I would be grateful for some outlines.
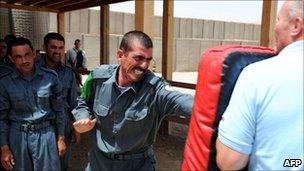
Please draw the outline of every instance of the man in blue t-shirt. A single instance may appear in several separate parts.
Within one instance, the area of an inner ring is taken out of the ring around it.
[[[217,142],[216,144],[217,154],[216,158],[219,168],[223,170],[239,170],[246,166],[249,161],[249,170],[278,170],[295,169],[303,170],[303,155],[303,42],[304,25],[303,12],[303,0],[298,1],[286,1],[278,14],[278,20],[275,29],[277,51],[280,53],[275,57],[252,64],[244,69],[238,79],[228,106],[220,122]],[[290,159],[294,159],[293,164]],[[294,161],[299,161],[296,165]]]

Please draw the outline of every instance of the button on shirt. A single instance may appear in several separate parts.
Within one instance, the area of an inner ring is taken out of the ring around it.
[[[98,119],[94,130],[95,140],[99,149],[106,153],[114,153],[137,152],[149,147],[154,141],[158,129],[162,120],[166,115],[170,114],[190,116],[192,110],[193,100],[193,96],[170,90],[166,82],[149,71],[145,74],[140,82],[134,83],[129,87],[120,90],[117,84],[116,79],[119,68],[117,65],[103,65],[93,71],[92,75],[89,76],[84,86],[84,90],[89,85],[94,85],[89,97],[83,94],[78,100],[78,107],[72,111],[77,120],[90,117],[90,115],[94,115]]]
[[[7,139],[9,128],[9,122],[28,123],[38,123],[50,120],[55,120],[56,127],[59,135],[63,135],[64,131],[66,117],[63,112],[61,89],[58,78],[55,72],[49,70],[44,68],[35,67],[35,74],[27,78],[15,70],[9,74],[3,76],[0,80],[0,116],[1,146],[8,144]]]

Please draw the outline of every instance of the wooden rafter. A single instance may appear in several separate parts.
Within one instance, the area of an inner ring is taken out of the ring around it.
[[[54,8],[56,9],[65,8],[71,6],[73,6],[83,4],[90,4],[90,0],[80,0],[76,1],[63,1],[59,3],[52,5],[47,6],[50,8]]]
[[[10,4],[14,4],[18,2],[20,0],[8,0],[10,1],[6,1],[6,3]]]
[[[14,9],[18,9],[32,11],[37,11],[52,12],[57,12],[55,13],[59,12],[58,10],[47,8],[42,7],[38,7],[23,5],[17,5],[4,3],[0,2],[0,7]]]
[[[43,6],[48,7],[54,5],[60,4],[64,2],[68,1],[70,0],[55,0],[46,2],[42,3],[36,5],[38,6]]]
[[[96,0],[89,3],[86,3],[76,4],[68,6],[58,8],[58,10],[63,11],[61,12],[66,12],[76,10],[87,8],[93,7],[101,5],[101,2],[98,0]]]
[[[55,12],[64,12],[86,8],[103,5],[107,5],[115,3],[124,2],[129,0],[0,0],[0,7],[7,8],[20,9],[32,11],[36,11]]]

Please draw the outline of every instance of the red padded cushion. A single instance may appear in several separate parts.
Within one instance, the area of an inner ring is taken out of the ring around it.
[[[202,55],[198,70],[198,77],[194,104],[189,127],[188,135],[185,146],[184,155],[184,159],[182,165],[182,170],[213,170],[218,169],[215,160],[215,142],[217,135],[217,131],[218,123],[230,99],[231,94],[238,76],[242,69],[249,64],[275,55],[274,50],[266,47],[246,46],[239,46],[241,45],[234,46],[228,45],[226,46],[220,46],[206,50]]]

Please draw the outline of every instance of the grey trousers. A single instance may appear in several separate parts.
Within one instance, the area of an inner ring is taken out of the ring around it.
[[[43,171],[49,170],[51,171],[56,170],[60,170],[60,164],[55,133],[54,128],[51,126],[36,131],[32,131],[26,132],[12,128],[10,129],[9,138],[9,146],[15,160],[15,165],[13,170],[45,170]]]

